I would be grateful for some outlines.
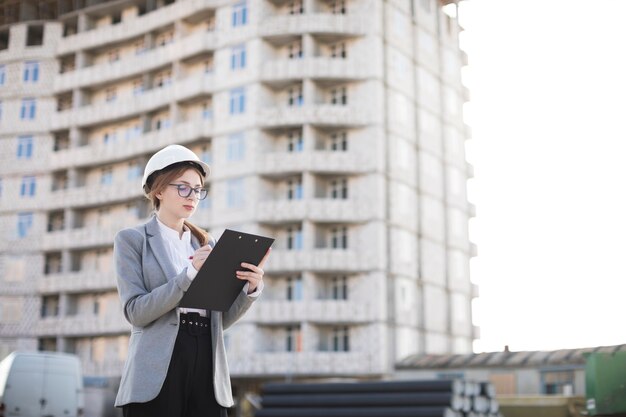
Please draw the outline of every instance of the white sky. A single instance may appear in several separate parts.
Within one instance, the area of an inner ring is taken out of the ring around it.
[[[469,65],[464,71],[464,81],[470,89],[470,103],[465,106],[466,121],[472,128],[472,139],[466,143],[468,161],[475,166],[475,178],[468,182],[469,199],[477,205],[477,216],[470,221],[470,237],[478,246],[478,256],[471,261],[472,280],[480,285],[480,297],[474,306],[475,321],[481,328],[481,338],[474,346],[476,352],[502,350],[507,343],[511,350],[538,350],[594,346],[626,343],[626,327],[624,323],[626,268],[626,119],[624,102],[626,98],[626,2],[621,0],[468,0],[460,7],[459,18],[465,30],[460,40],[469,57]]]

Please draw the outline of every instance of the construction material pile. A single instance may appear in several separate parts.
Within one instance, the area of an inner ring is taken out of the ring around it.
[[[335,383],[269,383],[262,386],[262,409],[255,412],[255,417],[446,417],[500,417],[498,404],[495,398],[495,390],[492,384],[460,380],[424,380]]]

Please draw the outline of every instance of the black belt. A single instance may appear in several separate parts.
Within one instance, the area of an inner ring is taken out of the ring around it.
[[[190,313],[180,313],[180,330],[185,329],[191,334],[210,334],[211,327],[210,324],[210,317],[204,317],[199,315],[199,313],[192,312]]]

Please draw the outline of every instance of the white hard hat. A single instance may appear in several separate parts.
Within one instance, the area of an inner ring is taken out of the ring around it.
[[[155,172],[163,169],[173,164],[187,161],[195,163],[203,170],[205,179],[210,173],[210,169],[209,165],[199,159],[199,158],[192,150],[180,145],[174,144],[166,147],[155,153],[149,160],[146,165],[142,181],[142,187],[144,191],[149,192],[146,188],[146,184],[149,176]]]

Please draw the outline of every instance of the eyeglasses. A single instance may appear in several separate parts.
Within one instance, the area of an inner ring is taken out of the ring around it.
[[[180,197],[187,198],[191,195],[192,191],[193,191],[200,201],[207,197],[208,191],[206,188],[192,188],[191,186],[184,184],[168,184],[168,185],[177,187],[178,193]]]

